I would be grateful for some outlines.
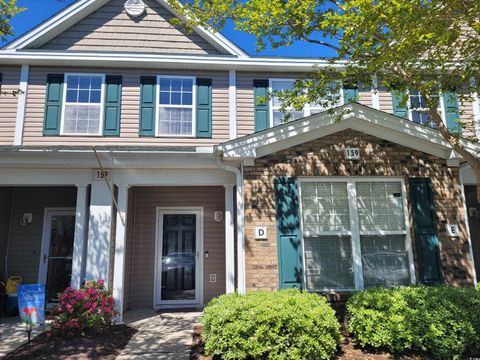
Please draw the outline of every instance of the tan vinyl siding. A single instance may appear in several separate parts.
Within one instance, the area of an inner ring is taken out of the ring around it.
[[[26,108],[26,115],[24,131],[24,145],[130,145],[185,146],[210,146],[229,140],[229,111],[228,88],[228,72],[167,70],[160,71],[129,69],[113,70],[101,68],[86,69],[76,68],[58,68],[32,67],[30,73],[30,82]],[[79,72],[98,73],[123,76],[121,112],[121,128],[120,137],[50,136],[43,136],[42,130],[43,126],[47,74],[54,74],[65,73],[67,72]],[[139,137],[138,133],[139,121],[140,77],[145,76],[164,75],[195,76],[199,78],[212,78],[212,139],[198,139],[194,137]]]
[[[393,113],[393,109],[392,94],[385,89],[383,88],[378,88],[378,93],[380,108],[379,110],[383,111],[387,113],[391,114]]]
[[[41,257],[41,249],[45,208],[59,207],[63,208],[67,207],[75,208],[76,200],[76,187],[18,187],[13,189],[13,201],[14,203],[12,215],[14,221],[12,221],[11,236],[8,249],[8,270],[9,276],[14,275],[21,275],[24,283],[34,283],[38,282],[39,261]],[[23,213],[32,213],[32,223],[21,227],[19,219],[21,219]]]
[[[459,99],[459,108],[461,121],[463,122],[463,136],[469,138],[476,136],[476,128],[478,125],[475,121],[473,110],[473,105],[472,101],[467,100],[461,101]]]
[[[10,221],[11,209],[11,205],[12,189],[8,187],[1,187],[0,190],[0,248],[0,280],[5,280],[4,275],[5,264],[4,262],[7,249],[7,245],[9,233]]]
[[[6,95],[0,94],[0,145],[13,145],[14,141],[18,97],[8,94]],[[3,66],[0,69],[0,73],[2,74],[1,91],[4,92],[11,92],[19,89],[21,67]]]
[[[215,222],[213,218],[215,210],[224,212],[224,187],[135,187],[135,201],[134,206],[129,206],[129,217],[133,216],[132,211],[135,215],[134,224],[133,259],[131,290],[131,308],[152,307],[154,294],[154,267],[155,257],[156,207],[176,207],[180,206],[195,207],[203,207],[203,250],[209,252],[209,258],[203,258],[203,297],[204,303],[225,292],[225,221]],[[217,274],[217,280],[214,284],[208,280],[212,273]]]
[[[359,100],[358,100],[360,104],[372,107],[372,95],[371,88],[369,87],[363,87],[359,89]]]
[[[145,14],[138,18],[130,18],[124,8],[125,0],[113,0],[108,3],[41,47],[47,50],[54,50],[130,52],[182,54],[222,54],[195,32],[189,32],[174,26],[169,23],[173,16],[155,0],[144,0],[147,7]]]

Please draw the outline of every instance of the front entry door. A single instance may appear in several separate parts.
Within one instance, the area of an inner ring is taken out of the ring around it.
[[[176,304],[193,305],[200,305],[200,296],[199,281],[200,277],[199,256],[200,252],[199,243],[199,237],[200,217],[198,211],[160,211],[158,216],[157,233],[159,238],[157,242],[157,248],[156,305],[172,305]]]
[[[44,231],[40,263],[39,282],[46,285],[46,295],[47,303],[55,302],[58,298],[58,294],[70,286],[72,269],[72,259],[74,242],[75,220],[75,214],[74,210],[47,210],[44,225]]]

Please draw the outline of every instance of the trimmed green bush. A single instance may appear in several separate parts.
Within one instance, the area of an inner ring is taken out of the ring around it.
[[[223,295],[211,301],[206,307],[201,321],[203,326],[202,336],[205,342],[205,351],[207,355],[218,355],[225,359],[255,359],[284,360],[331,359],[342,339],[340,332],[340,325],[336,319],[334,311],[323,297],[317,295],[291,289],[273,292],[253,292],[243,295],[235,294]]]
[[[347,310],[348,328],[354,339],[360,346],[387,350],[392,353],[401,353],[410,352],[427,354],[437,359],[453,359],[465,356],[480,356],[480,292],[472,288],[426,287],[406,287],[390,289],[376,288],[356,293],[347,301]]]

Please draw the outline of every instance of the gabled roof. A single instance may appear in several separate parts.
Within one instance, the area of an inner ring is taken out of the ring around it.
[[[438,131],[430,128],[367,106],[356,103],[350,103],[324,112],[273,127],[269,129],[226,142],[218,146],[216,151],[223,155],[224,160],[241,160],[254,159],[342,131],[349,129],[355,130],[448,160],[460,160],[460,156],[453,151],[449,143],[442,137]],[[480,146],[467,141],[461,140],[466,149],[476,156],[480,155]]]
[[[5,50],[20,50],[29,47],[39,47],[60,34],[81,20],[101,7],[107,4],[111,0],[78,0],[41,24],[18,38],[4,47]],[[214,33],[200,26],[196,26],[193,30],[204,39],[218,50],[225,52],[231,55],[242,57],[249,57],[246,53],[233,43],[219,33]],[[174,15],[182,20],[186,19],[174,11],[165,0],[155,0],[159,3]]]

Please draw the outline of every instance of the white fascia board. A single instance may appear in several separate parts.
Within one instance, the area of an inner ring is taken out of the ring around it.
[[[306,118],[272,128],[262,132],[224,143],[217,148],[223,152],[224,159],[247,159],[256,158],[337,132],[347,129],[353,129],[359,131],[443,158],[451,158],[451,147],[441,136],[437,131],[426,127],[368,107],[356,104],[349,104],[337,108],[332,112],[325,112]],[[464,141],[464,146],[471,152],[475,154],[479,152],[480,146]],[[345,112],[342,118],[338,120],[341,112]]]
[[[28,64],[42,66],[62,66],[103,67],[121,68],[128,67],[134,68],[153,69],[165,68],[174,69],[228,70],[249,71],[301,72],[312,72],[315,66],[329,66],[328,61],[320,59],[260,58],[242,58],[227,56],[185,55],[152,54],[136,53],[109,53],[54,51],[24,50],[19,51],[5,50],[0,50],[0,64],[17,65]],[[336,66],[340,71],[343,66],[341,62]]]
[[[38,47],[52,39],[101,7],[107,4],[111,0],[81,0],[68,7],[40,25],[6,46],[5,49],[23,49],[28,46],[33,47]],[[192,28],[204,39],[218,50],[225,51],[234,56],[249,57],[246,53],[219,33],[214,33],[200,26]],[[165,0],[156,0],[175,16],[185,20],[185,19],[177,14],[169,5]]]
[[[28,46],[33,46],[47,42],[85,17],[110,1],[111,0],[81,0],[67,7],[51,18],[7,45],[4,49],[22,49]]]

